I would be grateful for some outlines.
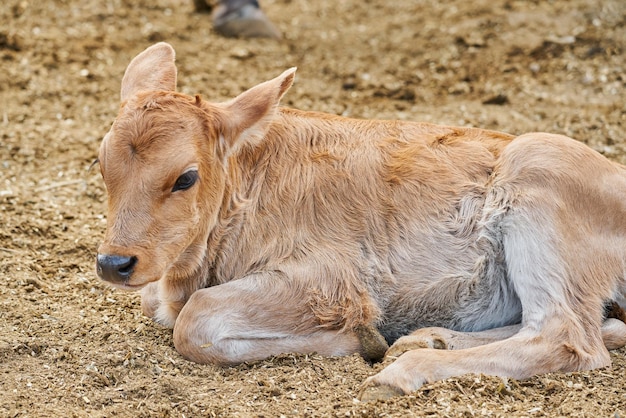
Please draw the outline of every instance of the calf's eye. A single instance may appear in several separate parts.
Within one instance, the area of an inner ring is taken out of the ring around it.
[[[198,178],[198,172],[195,170],[191,170],[184,173],[177,179],[175,184],[172,189],[172,193],[179,190],[184,190],[188,189],[194,185]]]

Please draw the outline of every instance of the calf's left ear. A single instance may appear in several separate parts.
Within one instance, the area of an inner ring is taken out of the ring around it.
[[[122,82],[121,91],[121,101],[123,102],[132,96],[142,91],[175,91],[176,87],[177,71],[175,64],[175,52],[172,46],[164,42],[160,42],[146,49],[134,58],[126,69]]]
[[[293,83],[295,77],[296,67],[284,71],[280,76],[251,88],[233,99],[221,105],[225,113],[222,122],[222,133],[226,148],[226,155],[232,155],[243,145],[256,143],[262,140],[276,112],[277,107],[281,98]]]

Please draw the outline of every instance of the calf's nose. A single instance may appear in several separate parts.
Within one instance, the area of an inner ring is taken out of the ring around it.
[[[97,273],[103,280],[111,282],[122,282],[129,279],[137,262],[137,257],[133,256],[125,256],[105,254],[97,254]]]

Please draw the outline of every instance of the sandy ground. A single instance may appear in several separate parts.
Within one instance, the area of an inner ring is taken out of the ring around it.
[[[612,159],[626,164],[626,1],[558,0],[395,1],[267,0],[261,4],[286,37],[281,41],[224,39],[213,33],[209,16],[194,13],[191,1],[173,0],[66,0],[46,1],[4,0],[0,5],[0,417],[88,417],[303,416],[529,416],[626,417],[626,349],[612,351],[613,367],[589,372],[544,375],[523,382],[483,376],[465,376],[429,385],[413,394],[383,402],[360,402],[355,399],[360,383],[379,369],[358,357],[324,358],[317,355],[288,355],[231,368],[195,365],[181,358],[173,348],[171,333],[141,315],[138,295],[113,290],[94,277],[94,252],[104,233],[105,192],[97,169],[89,171],[102,137],[117,113],[120,81],[128,60],[153,42],[167,40],[177,49],[181,91],[221,102],[293,66],[299,67],[296,83],[283,100],[287,106],[366,118],[397,118],[482,127],[516,133],[540,130],[572,135]]]

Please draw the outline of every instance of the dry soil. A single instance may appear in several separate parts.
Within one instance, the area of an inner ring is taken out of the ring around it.
[[[130,59],[150,44],[164,39],[177,49],[180,90],[220,102],[295,65],[299,68],[296,83],[282,102],[288,106],[365,118],[393,118],[485,127],[517,134],[537,130],[566,134],[584,142],[611,159],[626,163],[626,3],[622,0],[419,0],[264,0],[261,5],[284,34],[283,41],[224,39],[213,32],[209,15],[194,13],[192,0],[3,0],[0,5],[0,417],[36,417],[359,416],[529,416],[626,417],[626,349],[612,351],[613,367],[588,372],[542,375],[523,382],[483,376],[464,376],[426,386],[411,395],[378,402],[360,402],[355,399],[361,382],[380,368],[357,357],[325,358],[315,355],[282,355],[265,361],[228,368],[193,364],[181,358],[173,348],[171,333],[141,315],[138,295],[112,290],[94,276],[94,253],[104,233],[105,191],[97,169],[90,170],[101,139],[117,113],[121,76]]]

